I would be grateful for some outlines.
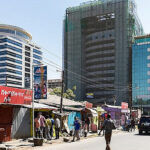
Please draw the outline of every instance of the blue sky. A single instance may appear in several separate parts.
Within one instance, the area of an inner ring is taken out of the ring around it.
[[[62,21],[64,17],[66,7],[74,6],[78,5],[83,2],[90,1],[88,0],[0,0],[1,7],[0,12],[0,23],[5,24],[9,24],[18,26],[23,28],[31,33],[33,37],[33,41],[43,48],[47,49],[49,51],[44,51],[44,57],[46,62],[52,61],[61,66],[62,60]],[[145,33],[150,33],[150,28],[149,23],[150,25],[149,12],[150,0],[134,0],[137,2],[138,10],[138,14],[141,21],[143,25]],[[56,72],[56,68],[48,66],[49,71],[48,72],[48,78],[60,78],[60,73]]]

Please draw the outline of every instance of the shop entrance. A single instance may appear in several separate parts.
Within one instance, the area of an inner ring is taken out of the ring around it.
[[[11,106],[7,106],[1,105],[0,108],[0,142],[9,141],[10,141],[11,137],[11,127],[12,123],[13,111],[13,107]]]

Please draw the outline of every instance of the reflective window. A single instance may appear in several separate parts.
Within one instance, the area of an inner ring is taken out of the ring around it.
[[[17,64],[22,64],[22,61],[16,60],[12,58],[6,57],[0,57],[0,61],[8,60],[9,61],[19,63]]]
[[[22,49],[17,48],[7,44],[3,45],[0,45],[0,49],[3,49],[8,48],[17,52],[22,53]]]
[[[4,69],[0,69],[0,72],[8,72],[17,74],[22,75],[22,72],[14,70],[13,69],[3,68]]]
[[[29,37],[25,34],[21,32],[17,31],[16,30],[16,35],[20,36],[26,39],[29,39]]]
[[[41,62],[33,59],[33,63],[37,64],[41,64]]]
[[[34,49],[33,48],[33,52],[38,54],[42,55],[42,52],[40,50]]]
[[[22,67],[20,66],[9,63],[0,63],[0,67],[5,66],[13,67],[14,68],[22,70]]]
[[[22,80],[22,77],[17,76],[13,75],[11,75],[7,74],[7,78],[17,79],[18,80]],[[0,74],[0,78],[6,78],[6,74]]]
[[[37,59],[42,60],[42,57],[37,55],[33,54],[33,57]]]
[[[6,38],[3,39],[2,40],[1,38],[0,43],[5,42],[7,42],[13,44],[17,46],[22,47],[22,44],[13,40]]]
[[[6,84],[6,80],[0,80],[0,84]]]
[[[8,33],[13,34],[15,34],[15,31],[14,30],[6,29],[0,29],[0,32]]]
[[[13,81],[7,80],[7,84],[11,84],[18,85],[22,85],[22,82]]]
[[[12,53],[14,52],[4,51],[0,51],[0,55],[8,55],[18,58],[22,59],[22,56],[18,54]]]
[[[148,43],[149,39],[150,38],[140,38],[142,39],[135,40],[135,44],[132,47],[132,95],[133,105],[139,106],[144,105],[149,105],[150,103],[150,93],[149,89],[150,85],[149,80],[150,80],[149,69],[149,65],[150,61],[148,58],[148,57],[150,54],[149,50],[148,49],[150,48],[150,44]]]

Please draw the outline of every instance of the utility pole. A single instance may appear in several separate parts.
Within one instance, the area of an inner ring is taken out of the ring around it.
[[[129,103],[130,113],[130,117],[132,117],[132,84],[129,84]]]
[[[60,108],[60,113],[62,113],[63,100],[64,87],[64,70],[62,70],[62,82],[61,91],[61,95]]]
[[[33,133],[33,140],[35,136],[35,128],[34,125],[35,127],[34,120],[34,69],[35,65],[32,65],[32,119]]]

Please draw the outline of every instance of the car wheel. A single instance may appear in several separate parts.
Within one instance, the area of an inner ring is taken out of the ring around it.
[[[140,129],[139,131],[139,135],[142,135],[142,131]]]

